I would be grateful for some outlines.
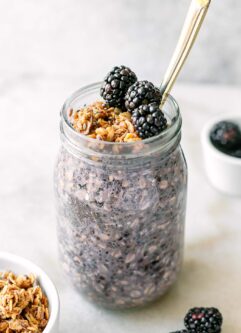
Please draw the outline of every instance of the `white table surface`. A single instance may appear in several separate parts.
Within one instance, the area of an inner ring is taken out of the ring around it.
[[[54,163],[59,143],[58,130],[59,110],[65,98],[81,85],[89,82],[68,78],[61,80],[57,77],[48,77],[25,75],[0,80],[0,228],[0,250],[10,251],[29,258],[46,270],[57,286],[61,301],[61,333],[73,332],[104,333],[167,333],[182,327],[182,318],[187,309],[195,305],[216,306],[222,310],[225,319],[223,333],[241,333],[241,198],[227,197],[215,191],[208,183],[204,174],[200,144],[200,132],[203,125],[210,116],[220,112],[241,110],[240,100],[241,92],[239,88],[208,86],[176,86],[175,96],[178,100],[182,111],[184,123],[182,144],[185,152],[189,168],[189,193],[186,226],[186,244],[185,259],[182,273],[178,282],[160,301],[148,307],[138,310],[119,312],[113,312],[98,308],[84,300],[74,291],[67,280],[63,277],[57,254],[52,176]]]

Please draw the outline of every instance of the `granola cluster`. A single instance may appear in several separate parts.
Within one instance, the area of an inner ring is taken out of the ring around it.
[[[46,326],[49,318],[49,314],[48,301],[41,288],[36,282],[35,276],[31,275],[26,276],[18,275],[18,276],[11,272],[4,273],[0,273],[0,333],[41,333]]]
[[[100,101],[97,101],[92,104],[75,111],[71,109],[69,113],[70,122],[75,130],[80,133],[92,138],[99,140],[113,142],[132,142],[141,140],[141,139],[136,132],[131,120],[131,114],[128,112],[122,112],[121,109],[113,107],[107,107],[105,103]]]

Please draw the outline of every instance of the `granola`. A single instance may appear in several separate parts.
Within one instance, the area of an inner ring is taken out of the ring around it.
[[[95,139],[112,142],[132,142],[141,140],[141,139],[136,132],[131,120],[131,114],[128,112],[122,112],[122,110],[118,108],[112,107],[107,107],[105,103],[101,101],[97,101],[93,103],[75,111],[74,112],[72,108],[69,112],[69,116],[70,122],[73,127],[76,131],[89,137]]]
[[[34,275],[16,275],[11,272],[7,272],[3,273],[0,273],[0,333],[12,333],[16,332],[21,333],[41,333],[46,326],[49,318],[49,314],[48,301],[41,288],[36,282],[36,279]]]

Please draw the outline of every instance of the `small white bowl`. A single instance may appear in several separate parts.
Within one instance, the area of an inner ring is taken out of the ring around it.
[[[0,272],[11,271],[17,274],[26,274],[33,273],[36,277],[44,292],[47,297],[49,302],[50,312],[50,317],[47,325],[43,332],[46,333],[58,333],[59,317],[59,299],[57,291],[53,283],[50,279],[45,272],[36,265],[24,258],[8,253],[4,252],[0,252]]]
[[[241,127],[241,114],[222,114],[211,119],[204,127],[202,131],[201,139],[202,143],[204,160],[206,172],[210,182],[215,188],[227,194],[237,196],[241,196],[241,158],[234,157],[226,154],[218,150],[212,143],[210,139],[210,134],[212,129],[214,125],[221,121],[231,121],[235,123]]]

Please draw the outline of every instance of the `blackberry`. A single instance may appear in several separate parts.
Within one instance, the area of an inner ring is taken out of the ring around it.
[[[238,126],[232,122],[226,121],[221,121],[215,125],[211,131],[210,136],[211,141],[215,147],[225,152],[227,152],[234,149],[238,147],[238,145],[241,145],[241,132]]]
[[[140,137],[143,139],[149,138],[153,136],[157,135],[163,131],[167,126],[167,121],[163,113],[159,108],[159,104],[157,103],[153,103],[146,105],[142,105],[135,109],[132,113],[132,121],[135,128]]]
[[[144,105],[149,104],[155,102],[160,104],[161,98],[161,91],[150,82],[148,81],[138,81],[129,88],[126,94],[125,99],[125,106],[127,110],[131,112],[135,109],[141,105]]]
[[[230,151],[230,155],[234,157],[241,158],[241,147],[231,152]]]
[[[137,78],[135,73],[131,71],[131,69],[123,65],[118,67],[116,66],[108,73],[100,90],[100,94],[106,102],[110,107],[115,107],[124,108],[124,98],[127,91],[129,87],[137,81]]]
[[[222,316],[218,309],[214,308],[204,308],[200,307],[202,308],[193,308],[189,311],[185,317],[184,322],[187,329],[189,333],[220,333],[223,320]]]

